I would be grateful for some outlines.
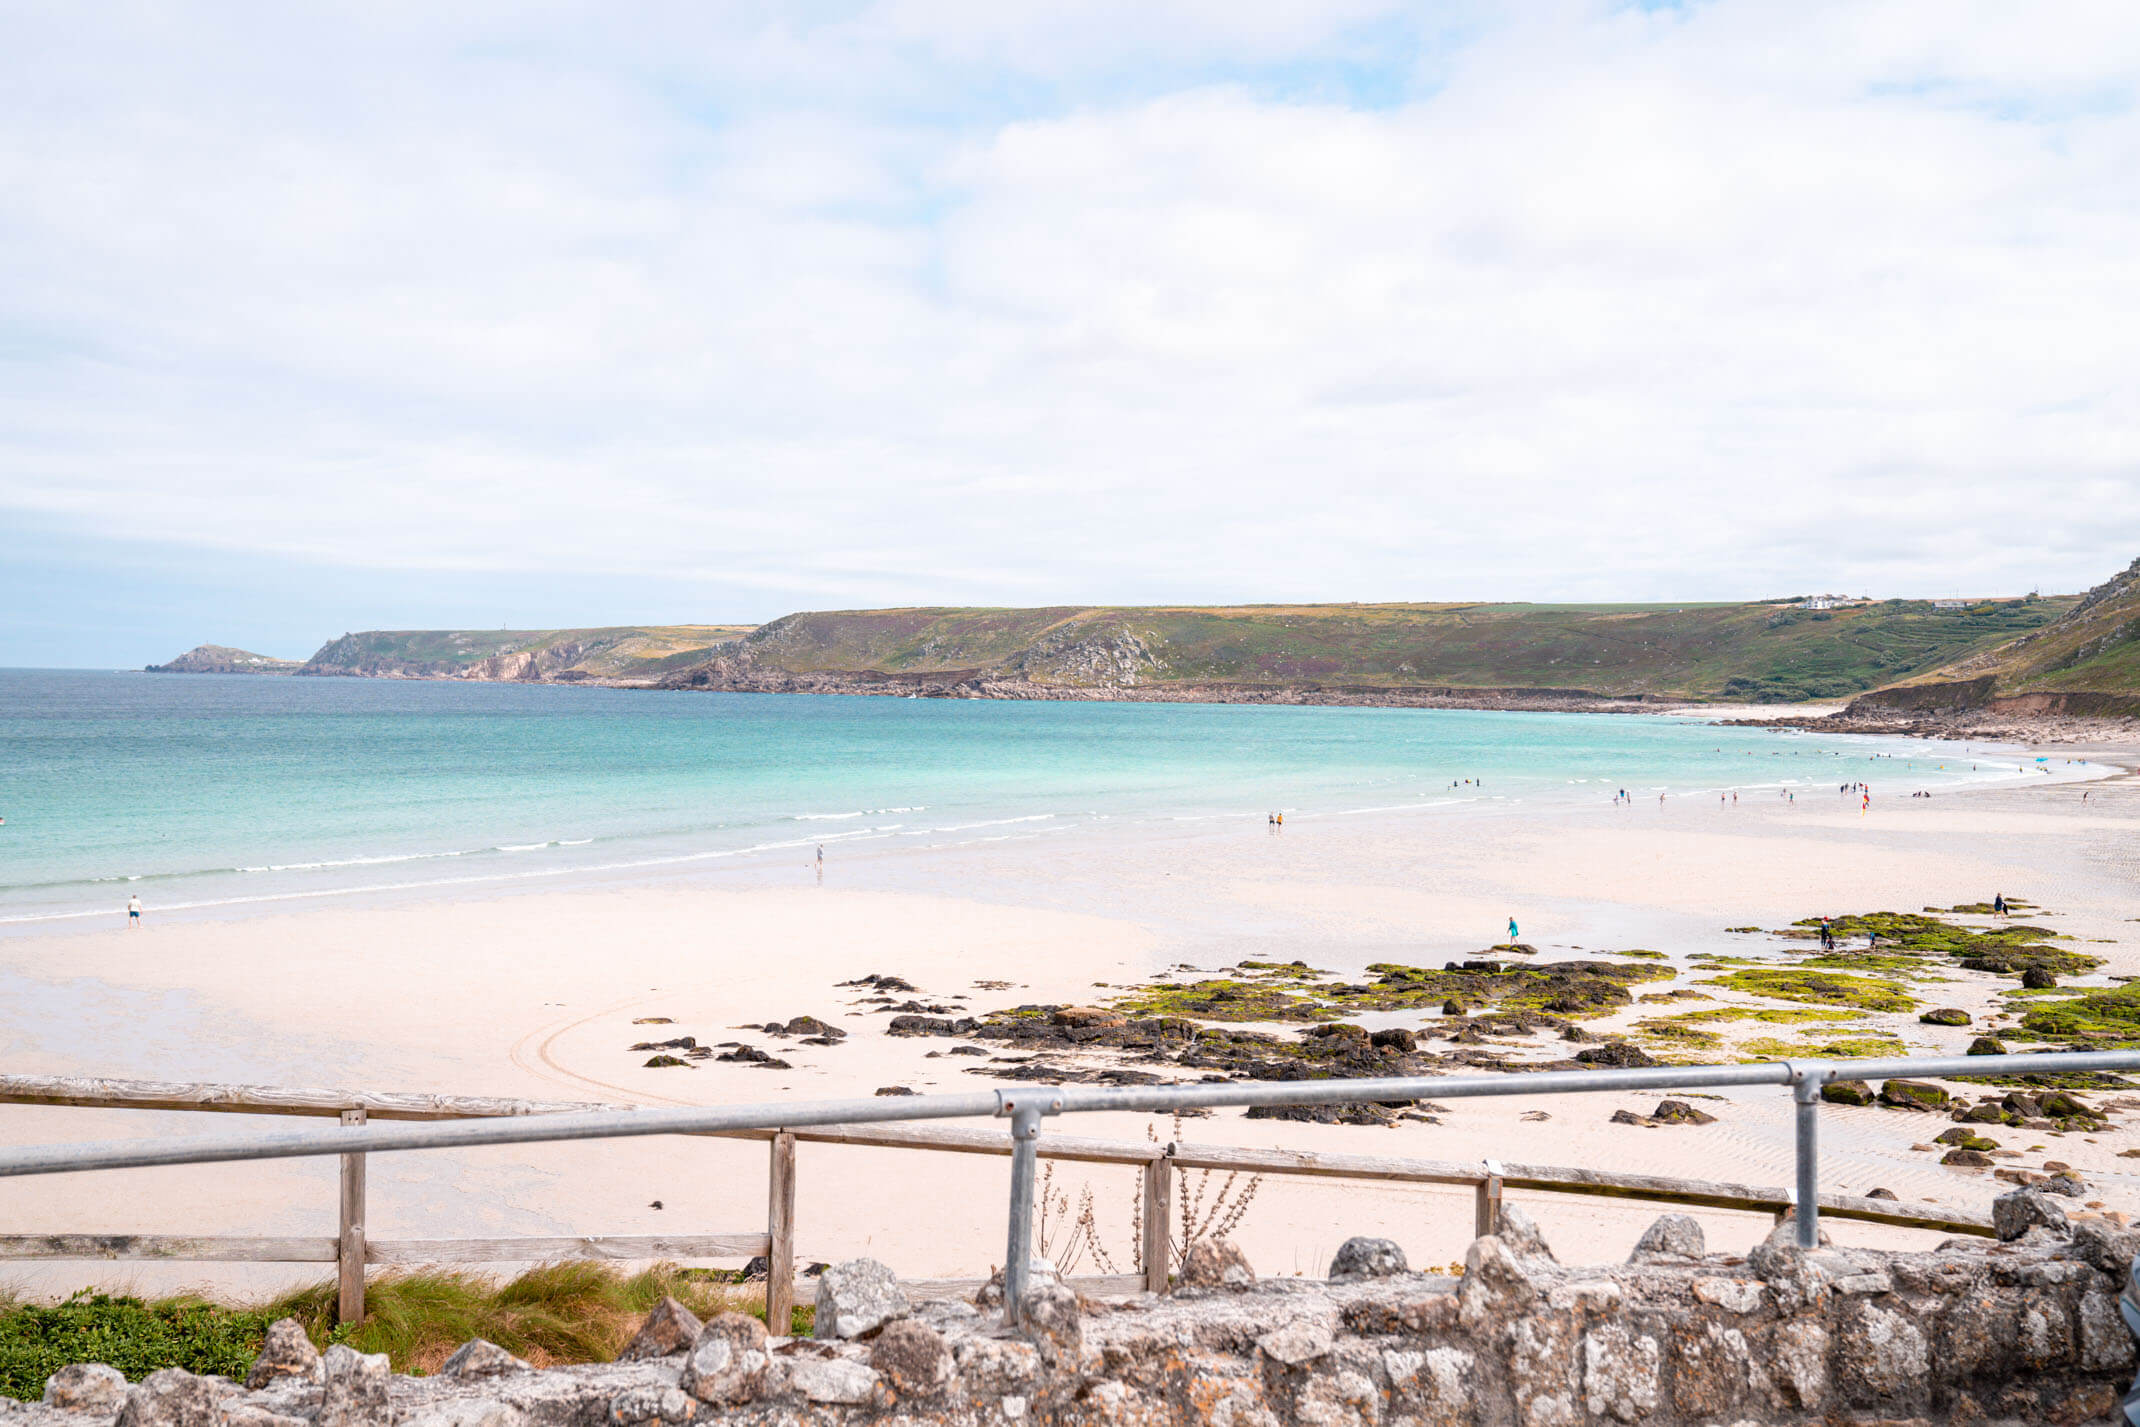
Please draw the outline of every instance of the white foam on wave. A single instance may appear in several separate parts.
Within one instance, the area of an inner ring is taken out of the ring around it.
[[[997,819],[989,819],[966,823],[946,825],[929,830],[939,832],[961,831],[980,828],[1051,820],[1057,815],[1049,813]]]

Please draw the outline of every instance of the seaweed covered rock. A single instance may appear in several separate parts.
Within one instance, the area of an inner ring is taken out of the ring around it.
[[[1904,1079],[1891,1079],[1883,1083],[1879,1096],[1880,1103],[1891,1107],[1921,1111],[1940,1110],[1948,1104],[1950,1097],[1944,1089],[1924,1082]]]
[[[1955,1027],[1963,1027],[1971,1024],[1971,1018],[1968,1013],[1958,1008],[1938,1008],[1921,1013],[1919,1021],[1925,1024]]]
[[[1658,1066],[1662,1063],[1638,1047],[1627,1041],[1610,1041],[1577,1052],[1573,1060],[1582,1065],[1609,1068],[1638,1068]]]
[[[1671,1125],[1705,1125],[1715,1123],[1716,1117],[1680,1100],[1668,1099],[1659,1102],[1649,1118],[1660,1124]]]
[[[1831,1081],[1821,1087],[1822,1100],[1832,1103],[1862,1106],[1873,1105],[1878,1097],[1866,1081],[1853,1079]]]

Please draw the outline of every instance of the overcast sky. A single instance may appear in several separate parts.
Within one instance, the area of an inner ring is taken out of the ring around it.
[[[1919,595],[2084,588],[2139,555],[2140,5],[1995,2],[1387,5],[1370,0],[917,0],[880,4],[0,4],[0,664],[138,664],[208,640],[297,657],[348,628],[762,619],[795,609],[897,604],[1301,600],[1738,598],[1821,590]]]

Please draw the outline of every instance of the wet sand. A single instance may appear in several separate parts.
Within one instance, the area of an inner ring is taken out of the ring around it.
[[[1512,914],[1543,959],[1645,946],[1672,956],[1746,951],[1727,926],[1779,927],[1808,914],[1955,905],[2004,892],[2045,906],[2042,921],[2108,961],[2100,976],[2140,974],[2135,882],[2140,783],[2127,776],[2091,786],[2024,783],[1910,800],[1899,783],[1866,814],[1835,793],[1572,807],[1435,810],[1161,827],[834,860],[821,883],[808,865],[458,901],[415,900],[12,939],[0,945],[0,1043],[14,1072],[339,1086],[659,1104],[709,1104],[998,1087],[945,1039],[886,1036],[882,1011],[834,984],[875,972],[903,976],[929,1001],[973,1008],[1098,1000],[1173,966],[1298,959],[1344,974],[1383,960],[1434,966],[1500,941]],[[765,1148],[695,1139],[383,1156],[371,1166],[373,1237],[741,1231],[763,1226]],[[1791,1158],[1787,1096],[1763,1089],[1702,1102],[1719,1124],[1646,1130],[1609,1124],[1614,1109],[1649,1110],[1657,1098],[1605,1094],[1454,1102],[1439,1124],[1370,1128],[1246,1120],[1237,1110],[1184,1122],[1184,1139],[1469,1161],[1494,1158],[1784,1184]],[[799,1158],[799,1248],[807,1260],[874,1254],[909,1275],[982,1274],[1001,1259],[1006,1162],[990,1158],[805,1145]],[[0,1231],[330,1234],[335,1221],[331,1163],[284,1163],[0,1181]],[[1264,1273],[1317,1273],[1349,1234],[1385,1233],[1421,1264],[1459,1260],[1471,1232],[1469,1191],[1277,1178],[1264,1183],[1237,1237]],[[1896,1111],[1831,1107],[1823,1116],[1825,1187],[1980,1207],[2008,1186],[1910,1149],[1947,1125]],[[64,1263],[0,1269],[0,1282],[43,1293],[94,1283],[252,1291],[320,1278],[323,1268]],[[0,1106],[0,1142],[218,1132],[285,1121]],[[2096,1137],[1997,1130],[2033,1165],[2051,1155],[2078,1168],[2108,1207],[2140,1211],[2134,1132],[2121,1126]],[[1621,1256],[1661,1206],[1523,1195],[1568,1260]],[[793,1063],[787,1071],[716,1062],[649,1070],[631,1044],[680,1034],[748,1042]],[[1104,1237],[1126,1268],[1133,1169],[1063,1165],[1055,1180],[1073,1199],[1089,1183]],[[851,1031],[838,1047],[810,1047],[743,1028],[809,1013]],[[1162,1118],[1083,1116],[1065,1132],[1139,1139],[1175,1134]],[[1876,1018],[1916,1049],[1959,1051],[1972,1032],[1918,1025],[1913,1014]],[[1713,1246],[1745,1246],[1768,1228],[1757,1216],[1702,1212]],[[1938,1002],[1987,1009],[1993,987],[1955,983]],[[1843,1241],[1909,1242],[1910,1232],[1838,1224]],[[1658,1009],[1642,1007],[1587,1025],[1605,1031]]]

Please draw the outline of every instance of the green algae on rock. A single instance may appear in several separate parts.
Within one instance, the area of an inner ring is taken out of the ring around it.
[[[2140,1044],[2140,982],[2032,1005],[2021,1018],[2020,1034],[2039,1040],[2084,1043],[2106,1049]]]
[[[1785,967],[1735,970],[1701,984],[1720,986],[1758,997],[1847,1007],[1876,1012],[1901,1012],[1915,1009],[1918,1003],[1898,983],[1880,978],[1820,970]]]
[[[1722,1045],[1723,1039],[1720,1035],[1685,1023],[1682,1018],[1650,1018],[1634,1022],[1633,1032],[1642,1039],[1666,1042],[1691,1049],[1713,1049]]]
[[[2047,928],[2024,924],[2007,924],[1985,929],[1968,928],[1923,913],[1871,912],[1831,918],[1826,925],[1834,937],[1844,941],[1857,937],[1876,936],[1882,950],[1951,958],[1964,969],[2019,976],[2037,967],[2057,975],[2079,975],[2101,967],[2102,959],[2046,944],[2062,935]],[[1801,919],[1778,935],[1801,940],[1818,938],[1822,919],[1817,916]]]
[[[1820,1038],[1820,1033],[1808,1032],[1797,1042],[1765,1037],[1749,1040],[1738,1048],[1747,1059],[1758,1060],[1818,1058],[1835,1059],[1885,1058],[1906,1055],[1908,1048],[1899,1038],[1881,1032]]]

